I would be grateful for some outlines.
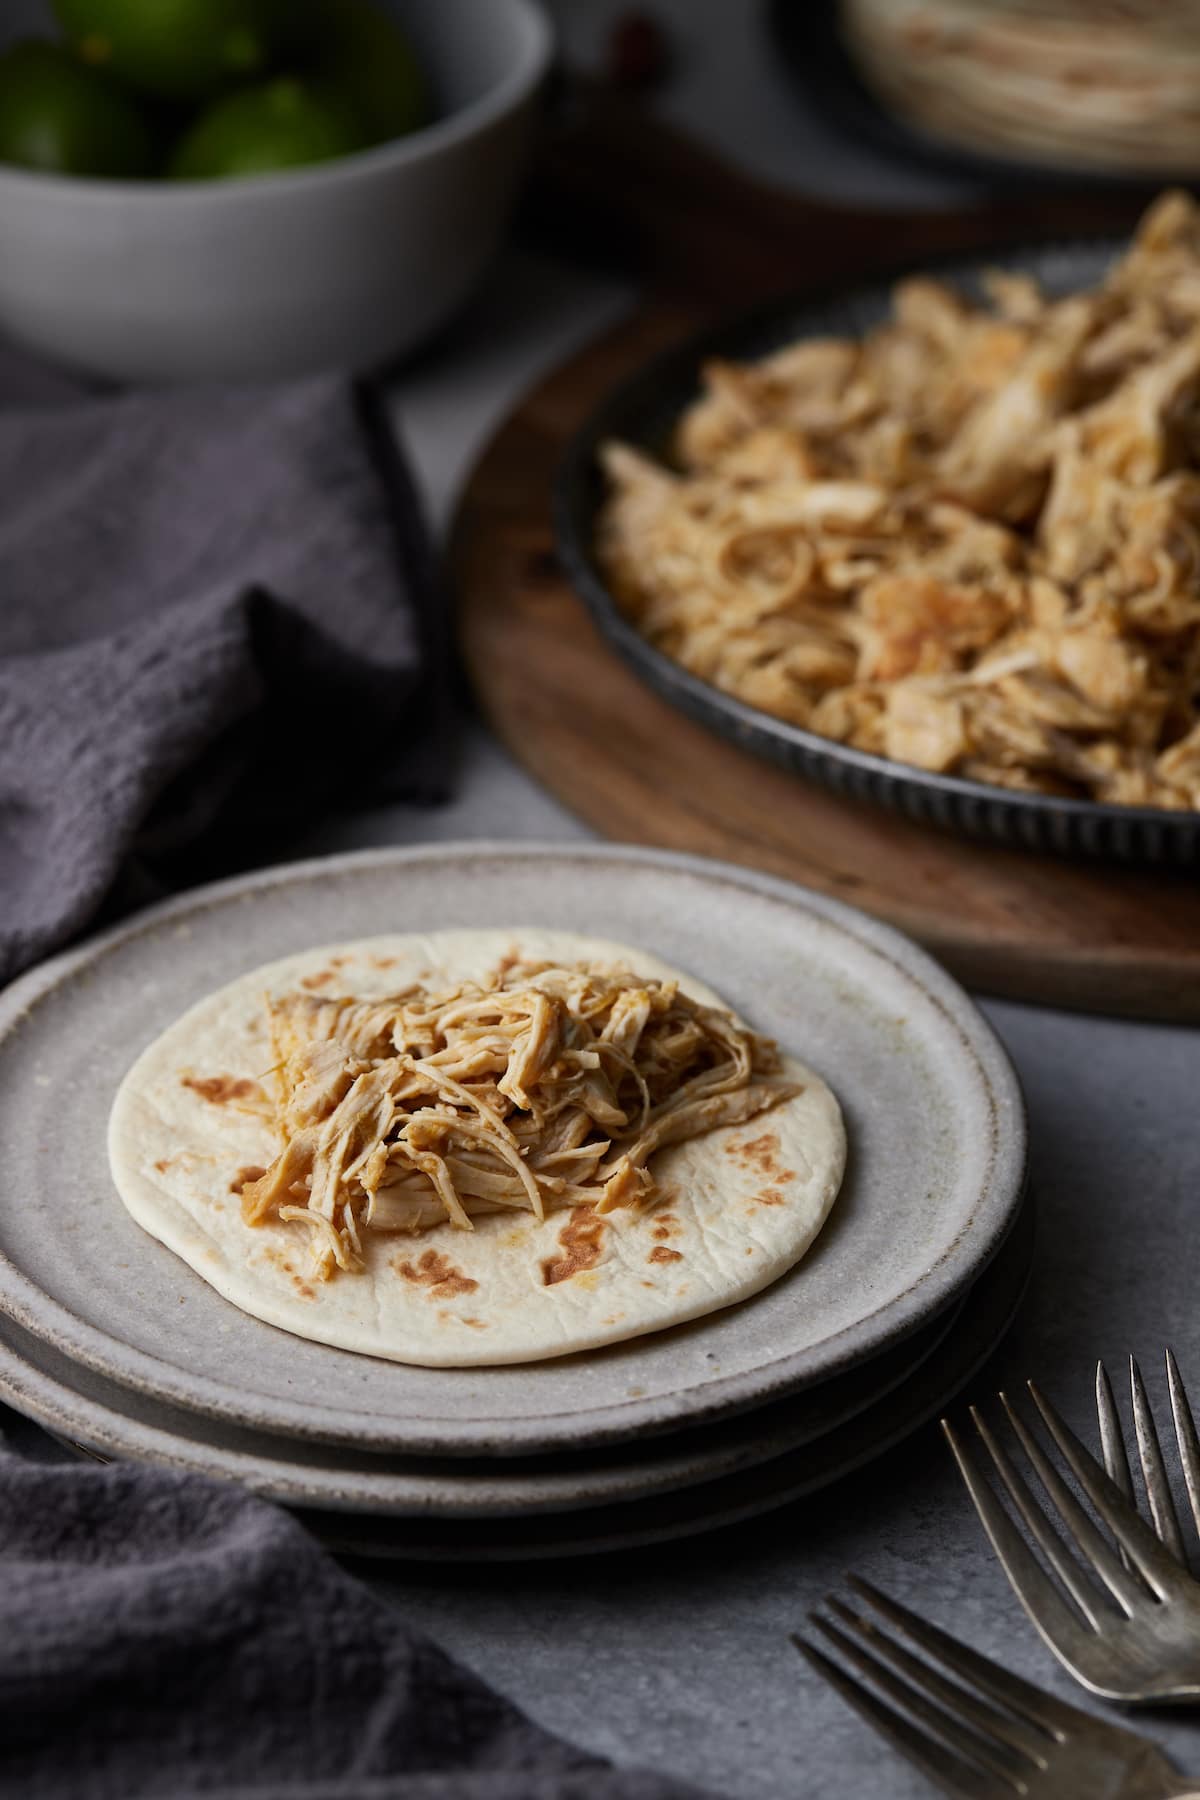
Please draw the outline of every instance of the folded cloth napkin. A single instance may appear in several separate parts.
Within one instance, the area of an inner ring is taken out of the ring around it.
[[[405,1800],[702,1800],[695,1789],[666,1777],[623,1771],[548,1734],[403,1622],[392,1607],[346,1573],[283,1511],[231,1487],[165,1471],[44,1462],[0,1451],[0,1795],[6,1800]]]
[[[444,776],[438,612],[413,488],[371,395],[331,376],[280,386],[100,393],[83,389],[4,350],[0,355],[0,982],[93,923],[176,885],[266,857],[272,844],[323,809],[400,793],[433,799]]]

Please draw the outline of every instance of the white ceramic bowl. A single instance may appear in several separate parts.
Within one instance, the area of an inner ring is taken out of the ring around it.
[[[331,163],[260,178],[192,183],[80,179],[0,167],[0,330],[55,359],[119,380],[148,381],[272,377],[337,365],[363,367],[411,348],[454,312],[477,281],[500,241],[521,172],[538,93],[553,50],[550,27],[536,0],[389,0],[431,79],[438,105],[436,122],[413,135]],[[3,35],[13,34],[6,5]]]

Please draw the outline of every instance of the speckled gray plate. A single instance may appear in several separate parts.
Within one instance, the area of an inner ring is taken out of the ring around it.
[[[1025,1179],[1025,1124],[1018,1084],[1002,1048],[964,993],[932,960],[897,933],[848,908],[763,875],[649,850],[470,845],[370,853],[278,869],[198,891],[150,912],[21,979],[0,1000],[0,1307],[43,1344],[150,1399],[251,1429],[378,1452],[442,1455],[560,1453],[694,1425],[815,1385],[901,1342],[961,1296],[1000,1247],[1017,1213]],[[847,1179],[828,1226],[798,1269],[753,1300],[687,1326],[595,1353],[521,1367],[443,1371],[388,1363],[300,1340],[240,1313],[130,1220],[108,1178],[104,1129],[117,1082],[140,1049],[199,996],[260,963],[307,946],[379,932],[504,923],[563,926],[638,943],[711,981],[743,1015],[822,1071],[844,1105],[852,1149]]]
[[[594,1553],[660,1542],[744,1520],[828,1485],[877,1457],[944,1408],[981,1367],[1003,1335],[1019,1305],[1027,1283],[1034,1240],[1033,1208],[1028,1203],[1005,1245],[964,1300],[944,1338],[894,1390],[817,1439],[745,1465],[725,1468],[716,1460],[695,1472],[689,1484],[664,1491],[649,1485],[635,1495],[599,1494],[585,1484],[570,1506],[551,1511],[509,1504],[508,1516],[445,1516],[438,1505],[394,1498],[389,1506],[362,1498],[357,1506],[300,1508],[305,1521],[333,1547],[348,1553],[426,1561],[507,1561]],[[233,1471],[176,1440],[151,1450],[149,1460],[237,1478],[295,1504],[304,1496],[309,1468],[265,1467]],[[77,1398],[62,1390],[64,1412],[78,1413]],[[653,1458],[658,1446],[641,1444],[635,1453]],[[6,1377],[10,1360],[0,1352]],[[523,1485],[519,1474],[507,1482]]]
[[[130,1459],[235,1480],[270,1498],[298,1507],[410,1517],[483,1518],[575,1510],[648,1498],[746,1469],[818,1441],[908,1382],[951,1331],[970,1295],[896,1348],[805,1393],[712,1424],[633,1444],[552,1458],[399,1458],[257,1433],[159,1403],[72,1363],[0,1315],[0,1398],[69,1444],[109,1459]]]

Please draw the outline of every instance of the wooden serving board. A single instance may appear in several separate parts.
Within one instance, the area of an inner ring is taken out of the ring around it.
[[[858,905],[921,940],[967,984],[990,993],[1093,1011],[1184,1021],[1200,1021],[1200,880],[976,845],[832,795],[726,742],[657,698],[602,641],[556,564],[550,515],[550,484],[566,441],[607,390],[657,351],[732,304],[731,271],[740,271],[740,303],[933,252],[1129,222],[1129,200],[1039,201],[1035,213],[1010,206],[914,217],[837,213],[753,186],[662,129],[607,103],[551,145],[535,194],[534,217],[592,218],[592,237],[641,255],[652,293],[633,317],[540,383],[502,426],[474,471],[457,518],[452,557],[461,650],[480,706],[503,743],[542,784],[591,825],[609,837],[715,856],[779,874]]]

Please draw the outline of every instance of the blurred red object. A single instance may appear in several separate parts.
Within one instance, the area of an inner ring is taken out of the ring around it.
[[[669,76],[671,63],[670,43],[666,32],[654,17],[648,14],[632,12],[621,16],[615,21],[609,36],[606,63],[606,77],[613,85],[624,88],[648,89],[661,84]]]

